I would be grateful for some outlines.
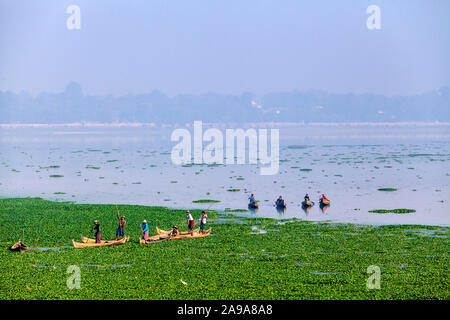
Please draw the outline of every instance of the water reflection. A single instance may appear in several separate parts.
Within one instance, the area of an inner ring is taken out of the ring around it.
[[[253,207],[249,206],[248,209],[251,214],[256,214],[258,212],[259,208],[257,207]]]
[[[330,204],[324,204],[320,203],[319,208],[321,209],[322,213],[325,213],[326,209],[327,211],[330,206]]]
[[[286,207],[280,207],[276,206],[276,210],[279,216],[283,216],[286,213],[287,209]]]
[[[307,206],[302,204],[302,209],[305,213],[307,217],[312,208],[312,204],[311,206]]]

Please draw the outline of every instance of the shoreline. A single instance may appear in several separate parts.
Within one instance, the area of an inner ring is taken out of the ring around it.
[[[310,220],[294,217],[278,218],[259,216],[251,216],[251,214],[247,208],[247,212],[233,211],[234,210],[244,210],[241,208],[229,208],[232,210],[225,210],[228,208],[212,208],[208,210],[209,213],[213,211],[218,213],[236,217],[236,218],[257,219],[267,219],[275,221],[286,221],[293,220],[311,223],[322,224],[347,225],[375,227],[388,226],[412,226],[435,227],[450,228],[450,224],[431,224],[409,223],[375,223],[377,222],[370,223],[354,222],[330,220]],[[134,203],[113,203],[107,202],[101,203],[81,202],[59,199],[52,199],[39,196],[18,197],[0,196],[0,200],[25,199],[41,199],[47,201],[58,203],[68,203],[76,205],[84,205],[115,206],[116,204],[119,206],[136,206],[145,207],[153,209],[160,208],[168,210],[184,211],[189,210],[193,210],[197,211],[206,210],[207,206],[203,207],[193,205],[189,207],[175,207],[159,205],[150,205]],[[211,204],[209,201],[206,205]]]

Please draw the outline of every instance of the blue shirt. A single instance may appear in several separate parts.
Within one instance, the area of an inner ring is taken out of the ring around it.
[[[255,201],[255,198],[251,196],[249,198],[250,203],[251,202]]]
[[[149,230],[148,225],[149,224],[146,224],[142,223],[141,226],[142,227],[144,232]]]

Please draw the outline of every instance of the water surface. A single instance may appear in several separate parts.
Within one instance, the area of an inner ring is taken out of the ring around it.
[[[75,127],[45,128],[0,128],[0,197],[40,197],[53,200],[73,201],[79,203],[107,203],[153,205],[180,208],[208,208],[208,204],[191,202],[200,199],[220,200],[211,209],[247,209],[247,198],[252,192],[260,202],[260,208],[255,211],[234,214],[279,218],[298,218],[306,220],[379,224],[414,224],[449,225],[450,205],[450,126],[414,126],[332,125],[280,125],[280,171],[275,176],[261,176],[257,165],[228,165],[210,166],[206,165],[176,166],[171,163],[170,152],[174,143],[170,141],[171,128],[124,127],[108,128]],[[416,209],[414,214],[370,214],[368,210],[396,208]],[[272,204],[280,194],[288,203],[286,211],[277,211]],[[303,210],[300,204],[306,192],[316,204],[309,210]],[[317,200],[323,192],[331,201],[331,207],[319,208]],[[395,188],[393,192],[377,191],[382,188]]]

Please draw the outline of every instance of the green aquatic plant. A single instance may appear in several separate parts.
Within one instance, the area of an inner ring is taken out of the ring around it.
[[[93,169],[97,170],[101,168],[99,167],[98,167],[90,165],[86,165],[85,168],[88,169]]]
[[[389,192],[397,191],[399,189],[393,188],[380,188],[376,190],[380,191]]]
[[[56,174],[54,175],[49,175],[50,178],[60,178],[65,176],[63,175]]]
[[[35,198],[13,199],[0,199],[0,215],[2,219],[2,231],[0,235],[0,268],[0,300],[168,300],[203,299],[232,300],[348,300],[352,299],[365,300],[450,300],[447,277],[448,269],[448,227],[404,225],[373,226],[326,222],[310,222],[297,219],[279,220],[256,217],[237,217],[230,213],[208,212],[207,228],[212,227],[211,236],[199,239],[175,240],[143,245],[138,242],[141,233],[138,226],[144,218],[149,222],[151,236],[156,234],[156,226],[167,231],[176,224],[182,231],[186,231],[185,210],[135,205],[119,205],[120,212],[127,218],[126,234],[130,235],[130,241],[124,245],[98,248],[73,249],[71,239],[79,239],[79,233],[91,237],[93,219],[102,223],[102,239],[114,239],[117,226],[115,204],[77,204],[69,202],[56,202]],[[21,235],[25,225],[25,243],[32,242],[40,235],[39,246],[45,248],[60,248],[60,250],[38,250],[19,253],[7,250]],[[367,290],[367,268],[370,264],[382,267],[382,290]],[[66,285],[69,275],[67,271],[70,265],[80,266],[82,279],[80,290],[69,290]],[[263,234],[254,235],[252,227],[267,231]],[[193,217],[199,218],[202,210],[191,210]]]
[[[239,189],[227,189],[228,192],[238,192],[241,190]]]
[[[390,213],[400,214],[413,213],[417,211],[414,209],[392,209],[388,210],[384,209],[377,209],[375,210],[371,210],[368,212],[373,213],[377,213],[381,214]]]
[[[204,199],[203,199],[199,199],[201,200],[197,200],[191,201],[194,203],[217,203],[222,201],[218,200]]]

